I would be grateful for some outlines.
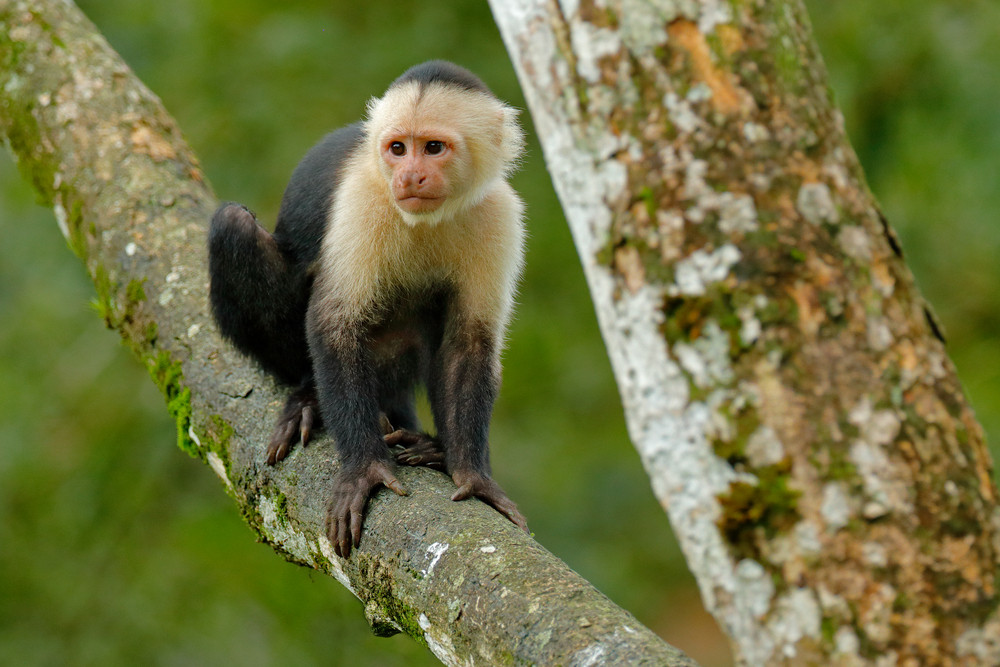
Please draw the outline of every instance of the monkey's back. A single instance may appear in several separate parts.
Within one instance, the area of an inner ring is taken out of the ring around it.
[[[362,124],[358,122],[329,133],[306,154],[294,171],[284,193],[274,234],[275,239],[286,258],[293,262],[304,272],[316,258],[325,233],[334,192],[340,177],[340,171],[348,156],[359,146],[364,135]]]

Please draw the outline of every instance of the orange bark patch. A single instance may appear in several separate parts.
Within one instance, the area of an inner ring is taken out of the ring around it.
[[[624,246],[615,250],[615,266],[624,279],[626,287],[630,293],[634,294],[638,292],[645,283],[645,271],[639,251],[635,248],[631,246]]]
[[[145,125],[140,125],[132,132],[131,139],[133,146],[137,152],[144,153],[150,156],[154,161],[159,162],[176,159],[177,155],[172,145],[160,135],[153,132],[152,129]]]
[[[746,45],[741,34],[738,29],[731,25],[725,24],[716,26],[716,32],[720,39],[724,50],[727,56],[732,56],[735,52],[744,50]]]
[[[788,291],[797,305],[800,328],[807,337],[815,337],[826,318],[826,313],[820,305],[814,288],[809,284],[802,282],[798,282]]]
[[[695,78],[705,83],[712,91],[712,103],[717,111],[727,114],[735,114],[741,109],[742,104],[740,92],[731,73],[717,67],[713,61],[711,51],[705,37],[694,22],[682,18],[672,22],[668,27],[668,36],[688,52],[694,71]]]

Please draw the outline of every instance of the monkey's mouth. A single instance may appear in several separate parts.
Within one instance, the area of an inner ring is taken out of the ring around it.
[[[404,211],[410,213],[427,213],[435,211],[444,201],[446,197],[436,197],[418,196],[414,195],[400,198],[396,200],[397,205]]]

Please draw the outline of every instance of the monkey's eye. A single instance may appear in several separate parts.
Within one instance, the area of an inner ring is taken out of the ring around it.
[[[436,140],[431,140],[426,143],[425,148],[425,152],[429,155],[437,155],[443,152],[445,148],[444,142]]]
[[[404,143],[399,141],[394,141],[389,145],[389,149],[392,154],[396,156],[401,156],[405,155],[406,151],[406,147]]]

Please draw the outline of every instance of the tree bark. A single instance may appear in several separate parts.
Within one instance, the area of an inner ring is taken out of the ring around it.
[[[988,454],[934,322],[916,288],[891,230],[879,211],[848,141],[801,1],[635,0],[608,3],[544,0],[493,0],[493,10],[525,91],[553,180],[571,225],[627,412],[628,428],[699,584],[704,601],[731,638],[735,654],[743,664],[1000,664],[1000,630],[997,613],[998,513]]]
[[[251,528],[285,558],[335,577],[360,599],[376,634],[408,633],[448,664],[549,663],[692,664],[493,510],[478,502],[450,502],[453,485],[444,475],[425,469],[401,469],[400,478],[411,494],[405,499],[384,491],[372,498],[361,547],[346,561],[335,556],[323,530],[329,484],[338,467],[332,441],[322,437],[274,468],[264,464],[265,445],[285,392],[222,341],[207,313],[206,226],[217,202],[195,158],[157,98],[140,83],[74,5],[66,0],[0,0],[0,128],[24,175],[55,213],[62,231],[94,280],[100,309],[109,327],[116,328],[165,394],[182,449],[207,462],[220,477]]]

